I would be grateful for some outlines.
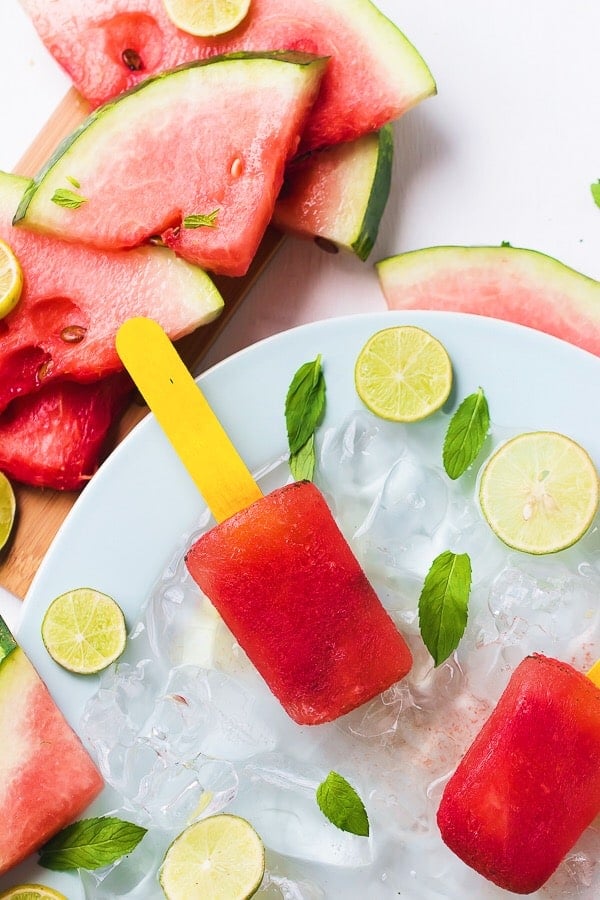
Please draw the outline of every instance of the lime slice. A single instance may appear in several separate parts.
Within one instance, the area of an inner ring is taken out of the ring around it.
[[[53,889],[40,884],[23,884],[9,889],[0,893],[0,900],[4,900],[4,898],[10,898],[10,900],[67,900],[66,896]]]
[[[91,674],[103,670],[122,654],[126,643],[126,627],[123,612],[115,601],[110,596],[91,588],[79,588],[64,593],[53,600],[47,610],[41,625],[42,639],[51,657],[60,665],[69,671],[81,674]]]
[[[176,26],[187,33],[198,36],[213,36],[225,33],[230,31],[243,21],[249,10],[250,0],[163,0],[166,11],[169,17]]]
[[[396,326],[379,331],[370,338],[360,352],[355,365],[355,384],[358,395],[366,406],[374,413],[383,418],[400,422],[411,422],[424,419],[442,406],[448,397],[452,384],[452,368],[448,353],[440,342],[426,331],[415,326]]]
[[[10,247],[0,239],[0,319],[8,315],[19,301],[23,285],[23,278],[21,268],[17,259]]]
[[[262,882],[265,864],[264,847],[260,838],[249,822],[242,818],[228,814],[219,814],[194,823],[182,832],[173,842],[168,849],[160,870],[160,883],[167,900],[181,900],[188,897],[203,897],[213,900],[244,900],[254,895]]]
[[[479,493],[481,509],[491,528],[502,541],[512,548],[533,554],[546,554],[556,552],[572,545],[587,531],[598,509],[599,497],[598,475],[593,462],[585,450],[570,438],[556,432],[532,432],[519,435],[502,445],[487,462],[481,474]]]
[[[4,474],[0,471],[0,550],[5,546],[10,536],[14,523],[16,508],[16,502],[14,493],[11,484]]]

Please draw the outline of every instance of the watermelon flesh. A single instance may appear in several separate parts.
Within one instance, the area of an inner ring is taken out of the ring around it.
[[[510,321],[542,331],[574,344],[596,355],[600,355],[600,283],[579,273],[553,258],[533,250],[504,246],[480,247],[438,246],[393,256],[377,263],[377,270],[383,294],[390,309],[427,309],[471,313]]]
[[[331,58],[322,88],[303,135],[303,151],[353,139],[396,118],[435,91],[435,83],[423,59],[401,32],[367,0],[252,0],[247,18],[231,33],[215,38],[196,38],[180,30],[168,19],[162,0],[52,0],[20,0],[47,47],[71,77],[78,90],[96,107],[149,76],[189,61],[234,51],[297,50]]]
[[[15,398],[40,390],[44,385],[67,378],[85,383],[123,369],[114,346],[114,335],[124,320],[131,316],[148,315],[157,319],[174,339],[215,318],[222,308],[223,301],[210,278],[201,270],[178,259],[167,248],[149,247],[109,253],[69,243],[12,226],[12,218],[29,180],[0,172],[0,236],[12,247],[24,271],[24,287],[20,301],[11,314],[0,321],[0,412]]]
[[[321,493],[311,482],[295,482],[270,493],[201,536],[186,555],[186,564],[193,578],[209,598],[291,719],[300,724],[313,725],[333,720],[369,700],[406,675],[413,664],[410,650],[373,590],[335,522]]]
[[[14,220],[36,230],[104,249],[131,248],[158,234],[182,257],[214,272],[234,276],[245,275],[269,223],[282,181],[285,164],[297,148],[299,137],[317,92],[327,61],[302,54],[267,54],[220,58],[193,64],[147,81],[133,91],[97,111],[62,144],[26,192]],[[56,190],[69,188],[71,178],[75,178],[86,201],[73,210],[53,202]],[[212,216],[215,220],[197,227],[187,227],[190,216]]]
[[[55,382],[45,386],[38,392],[20,397],[12,401],[0,417],[0,471],[13,480],[34,486],[63,490],[78,490],[85,486],[97,469],[108,445],[111,429],[131,396],[132,386],[127,376],[120,373],[93,383],[83,384],[70,381]]]
[[[4,735],[0,773],[0,793],[3,805],[3,822],[0,831],[0,874],[7,871],[38,849],[58,831],[79,817],[103,788],[103,780],[92,760],[52,699],[46,687],[22,649],[16,645],[4,622],[0,618],[0,729]]]
[[[515,670],[499,702],[447,784],[438,811],[438,822],[444,842],[468,865],[504,889],[518,893],[531,893],[542,886],[593,819],[600,813],[600,690],[587,678],[565,663],[536,654],[525,659]]]

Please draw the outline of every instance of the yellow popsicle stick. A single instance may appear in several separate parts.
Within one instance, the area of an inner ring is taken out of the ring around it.
[[[600,689],[600,658],[591,667],[586,674],[589,679]]]
[[[116,334],[116,349],[123,363],[193,480],[218,523],[251,504],[262,496],[262,492],[163,329],[153,319],[138,317],[127,320]]]

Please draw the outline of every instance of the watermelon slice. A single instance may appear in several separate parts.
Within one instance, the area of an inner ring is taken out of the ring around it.
[[[342,248],[355,253],[361,260],[366,260],[374,245],[390,190],[393,154],[393,133],[390,124],[376,132],[366,135],[354,141],[311,153],[295,160],[287,167],[283,187],[276,204],[272,221],[277,228],[303,237],[315,239],[325,249]]]
[[[196,38],[178,29],[168,17],[160,0],[20,0],[47,47],[72,78],[77,89],[95,106],[107,101],[152,74],[172,68],[184,62],[233,51],[291,49],[331,57],[321,90],[303,137],[303,150],[311,149],[353,139],[396,118],[435,91],[435,83],[423,59],[401,32],[368,0],[252,0],[247,17],[233,32],[218,38]]]
[[[285,163],[295,150],[308,113],[315,98],[327,61],[303,54],[244,54],[197,62],[153,78],[95,112],[59,148],[25,193],[14,221],[67,239],[110,249],[135,246],[162,232],[165,242],[185,258],[215,272],[234,276],[246,273],[269,222],[282,181]],[[78,198],[75,209],[57,202],[57,192],[67,190]]]
[[[102,789],[103,781],[91,759],[53,701],[46,687],[22,649],[18,646],[5,623],[0,618],[0,729],[4,735],[0,771],[0,791],[3,807],[3,820],[0,832],[0,873],[7,871],[41,846],[52,836],[80,815]]]
[[[600,356],[600,283],[570,268],[553,258],[536,251],[505,246],[475,247],[440,246],[405,253],[382,260],[376,266],[385,299],[390,309],[432,309],[472,313],[510,321],[537,329],[572,343]]]
[[[68,377],[78,381],[92,381],[123,368],[114,348],[114,336],[121,323],[130,316],[149,315],[160,320],[173,338],[191,332],[198,326],[215,318],[224,303],[210,278],[199,269],[178,259],[167,248],[151,247],[108,253],[72,244],[11,226],[12,217],[29,182],[25,179],[0,172],[0,235],[14,250],[24,271],[24,289],[19,303],[12,313],[0,321],[0,413],[12,399],[39,389],[53,380]]]
[[[12,479],[34,486],[52,488],[58,490],[77,490],[83,487],[95,472],[107,447],[107,440],[114,422],[123,409],[132,389],[128,376],[119,373],[95,383],[83,384],[68,381],[51,383],[36,393],[23,396],[12,401],[0,417],[0,470]]]

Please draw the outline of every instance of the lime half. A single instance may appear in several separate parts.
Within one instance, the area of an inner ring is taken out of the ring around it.
[[[5,242],[0,239],[0,319],[9,314],[19,301],[21,295],[23,284],[22,270],[16,257],[11,249]]]
[[[91,674],[103,670],[122,654],[126,643],[126,627],[123,613],[116,601],[106,594],[91,588],[79,588],[64,593],[53,600],[47,610],[41,625],[42,639],[50,655],[59,665],[72,672],[82,674]]]
[[[177,27],[186,32],[198,36],[213,36],[229,32],[244,20],[249,10],[250,0],[163,0],[166,11],[170,19]]]
[[[414,422],[425,418],[440,408],[448,398],[452,384],[452,367],[447,351],[437,339],[424,330],[415,326],[396,326],[379,331],[370,338],[359,353],[355,367],[355,384],[358,395],[368,409],[382,418],[400,422]]]
[[[9,889],[0,893],[0,900],[30,900],[68,900],[63,894],[53,889],[40,884],[22,884]]]
[[[5,546],[11,534],[14,522],[16,510],[16,502],[14,493],[11,484],[4,474],[0,471],[0,550]]]
[[[479,493],[482,512],[492,529],[501,540],[512,548],[533,554],[553,553],[570,546],[583,536],[591,524],[598,508],[599,498],[598,474],[591,458],[583,448],[569,437],[556,432],[532,432],[519,435],[500,446],[486,464],[481,475]]]
[[[262,882],[265,864],[264,847],[260,838],[252,826],[245,819],[229,814],[219,814],[194,823],[182,832],[169,847],[160,870],[160,883],[167,900],[179,900],[194,897],[216,900],[246,900],[254,895]]]

